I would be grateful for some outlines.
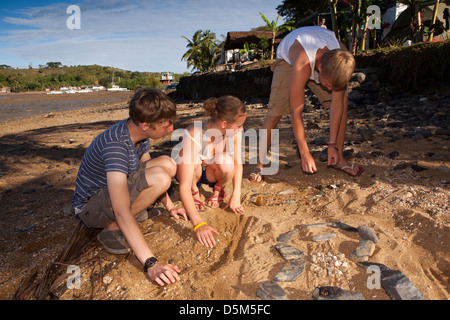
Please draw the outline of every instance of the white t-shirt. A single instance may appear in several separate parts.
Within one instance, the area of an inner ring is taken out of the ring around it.
[[[319,83],[318,73],[315,69],[315,59],[317,50],[326,47],[331,50],[336,49],[340,49],[339,41],[336,38],[334,32],[318,26],[312,26],[308,27],[299,28],[289,33],[281,42],[277,50],[277,58],[284,60],[291,65],[292,64],[289,58],[289,50],[290,48],[296,40],[302,45],[309,59],[311,68],[311,74],[310,79],[316,81],[314,82]]]

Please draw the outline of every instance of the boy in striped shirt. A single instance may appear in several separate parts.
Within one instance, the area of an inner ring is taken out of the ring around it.
[[[176,172],[176,164],[169,156],[162,156],[151,159],[149,153],[150,146],[149,139],[159,139],[173,131],[173,122],[176,117],[176,104],[160,90],[149,88],[142,88],[135,93],[129,104],[129,118],[118,122],[95,138],[84,155],[78,173],[72,203],[75,213],[88,228],[103,228],[97,238],[107,252],[114,254],[123,254],[133,250],[137,258],[144,266],[144,270],[150,278],[162,286],[180,280],[178,267],[170,264],[159,263],[148,246],[135,218],[159,198],[173,218],[179,219],[179,214],[187,220],[185,209],[176,208],[168,195],[167,191]]]

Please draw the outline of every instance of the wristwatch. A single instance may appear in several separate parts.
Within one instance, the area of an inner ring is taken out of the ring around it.
[[[144,270],[145,274],[147,272],[149,268],[153,267],[157,261],[158,261],[156,257],[151,257],[147,259],[144,264]]]

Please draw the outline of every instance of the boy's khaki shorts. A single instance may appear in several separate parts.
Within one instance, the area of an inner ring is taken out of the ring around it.
[[[282,116],[290,113],[289,93],[291,69],[291,65],[282,59],[278,59],[271,65],[271,69],[273,72],[273,76],[270,97],[268,107],[268,116]],[[314,93],[318,98],[323,107],[330,108],[331,102],[331,92],[325,89],[314,81],[312,80],[308,80],[307,85]]]
[[[109,193],[108,188],[104,187],[97,193],[91,197],[83,210],[78,215],[81,221],[89,228],[104,228],[106,227],[116,220]],[[128,176],[127,180],[131,203],[135,201],[135,200],[141,192],[149,187],[145,175],[145,163],[141,163],[137,171]]]

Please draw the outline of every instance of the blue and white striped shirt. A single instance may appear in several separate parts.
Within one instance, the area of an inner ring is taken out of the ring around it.
[[[76,215],[83,210],[90,197],[98,192],[107,185],[106,172],[111,171],[117,171],[122,172],[128,175],[136,171],[139,166],[139,159],[146,153],[148,153],[150,148],[149,139],[142,140],[137,149],[131,141],[126,119],[117,123],[96,137],[86,151],[82,159],[77,176],[75,191],[71,201]]]

